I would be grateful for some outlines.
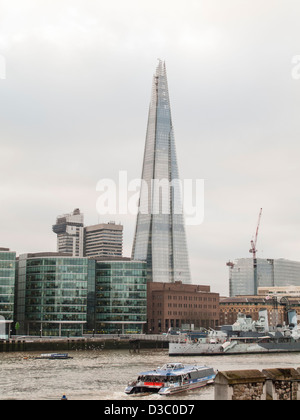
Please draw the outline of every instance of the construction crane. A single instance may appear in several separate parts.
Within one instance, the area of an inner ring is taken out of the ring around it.
[[[261,207],[259,214],[258,222],[257,225],[256,232],[254,240],[251,240],[251,247],[249,251],[249,252],[253,254],[253,259],[254,279],[254,295],[257,295],[257,287],[258,283],[257,278],[257,264],[256,251],[257,253],[256,246],[259,228],[261,217],[262,212],[262,208]]]

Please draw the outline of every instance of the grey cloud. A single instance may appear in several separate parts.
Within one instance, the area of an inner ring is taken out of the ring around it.
[[[214,290],[228,293],[226,259],[246,256],[260,206],[264,208],[260,238],[265,254],[297,259],[297,232],[299,225],[298,181],[300,82],[291,77],[291,58],[300,53],[298,20],[300,5],[295,1],[259,1],[215,0],[191,1],[184,4],[180,1],[162,1],[113,0],[107,3],[90,1],[16,1],[4,2],[0,18],[0,54],[6,58],[7,79],[0,82],[1,167],[0,199],[1,211],[0,235],[2,246],[9,246],[19,252],[45,250],[55,247],[51,227],[57,215],[79,207],[86,213],[86,223],[96,223],[97,181],[101,178],[117,179],[119,170],[128,170],[131,178],[139,177],[141,172],[152,76],[158,56],[166,60],[180,174],[184,178],[205,178],[205,219],[202,225],[187,230],[193,280],[211,284]],[[124,217],[126,253],[130,253],[135,217]]]

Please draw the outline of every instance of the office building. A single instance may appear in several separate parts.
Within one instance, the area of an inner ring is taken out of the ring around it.
[[[16,320],[20,325],[20,334],[43,336],[81,336],[87,325],[88,303],[88,295],[94,292],[95,276],[95,261],[87,258],[72,257],[61,253],[38,253],[36,254],[24,254],[19,256],[18,261],[17,294],[17,303]]]
[[[83,257],[84,253],[84,218],[83,214],[81,214],[79,209],[75,209],[72,213],[62,215],[57,217],[56,224],[52,228],[53,232],[57,234],[57,252],[63,253],[67,253],[75,257]]]
[[[39,336],[81,336],[84,332],[93,333],[140,333],[144,331],[147,319],[147,307],[146,262],[133,261],[128,258],[115,257],[105,258],[72,257],[66,254],[58,253],[21,254],[17,260],[16,307],[15,321],[20,324],[19,334]]]
[[[267,259],[257,258],[257,287],[273,287],[296,286],[300,286],[300,262],[283,259]],[[254,295],[254,281],[253,258],[242,258],[226,264],[229,266],[229,282],[230,296],[249,295]]]
[[[147,280],[146,278],[147,266],[146,262],[133,261],[128,258],[115,258],[111,260],[103,259],[97,261],[96,266],[95,293],[95,333],[142,333],[145,329],[147,318]]]
[[[107,257],[109,256],[122,257],[123,243],[123,226],[115,224],[115,222],[108,222],[110,223],[100,224],[85,227],[84,232],[84,255],[87,257]]]
[[[287,296],[288,297],[300,297],[300,286],[283,286],[281,287],[259,287],[258,290],[258,294],[259,296],[263,296],[271,298],[271,297],[275,297],[279,300],[283,297]]]
[[[57,252],[66,253],[74,257],[92,257],[115,256],[122,256],[123,246],[123,227],[121,224],[117,225],[113,221],[106,223],[89,226],[84,227],[84,216],[79,209],[75,209],[72,213],[62,215],[57,217],[56,223],[52,228],[53,232],[57,234]]]
[[[16,262],[16,253],[11,251],[7,248],[0,248],[0,339],[8,338],[10,334],[11,325],[14,319],[15,284]]]
[[[164,283],[149,282],[147,285],[148,301],[148,332],[155,333],[168,332],[169,328],[177,330],[184,328],[192,329],[207,328],[216,328],[219,324],[219,294],[210,291],[210,286],[200,285],[188,285],[181,282],[176,282],[172,284]]]
[[[160,60],[153,79],[151,102],[149,112],[142,175],[142,181],[136,227],[132,253],[132,259],[147,261],[148,267],[148,281],[173,283],[178,280],[187,283],[191,283],[184,220],[182,212],[182,200],[178,186],[179,178],[172,120],[165,63]]]

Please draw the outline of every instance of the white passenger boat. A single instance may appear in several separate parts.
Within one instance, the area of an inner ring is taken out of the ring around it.
[[[194,389],[213,383],[216,375],[213,368],[205,366],[191,365],[184,365],[181,363],[169,363],[155,370],[140,373],[138,379],[131,383],[129,383],[124,392],[128,394],[149,393],[158,393],[161,395],[170,395],[176,393]]]

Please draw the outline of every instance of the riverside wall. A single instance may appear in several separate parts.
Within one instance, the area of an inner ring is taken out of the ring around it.
[[[225,371],[218,372],[215,382],[215,400],[300,400],[300,368],[272,368],[274,369],[254,370],[239,370]]]
[[[109,350],[118,349],[127,349],[133,352],[138,352],[142,349],[167,349],[169,345],[169,339],[165,339],[161,336],[148,338],[132,337],[122,336],[108,337],[104,337],[56,338],[27,338],[4,340],[0,340],[0,353],[7,352],[27,352],[31,351],[52,352],[79,350],[84,350],[103,349]]]

